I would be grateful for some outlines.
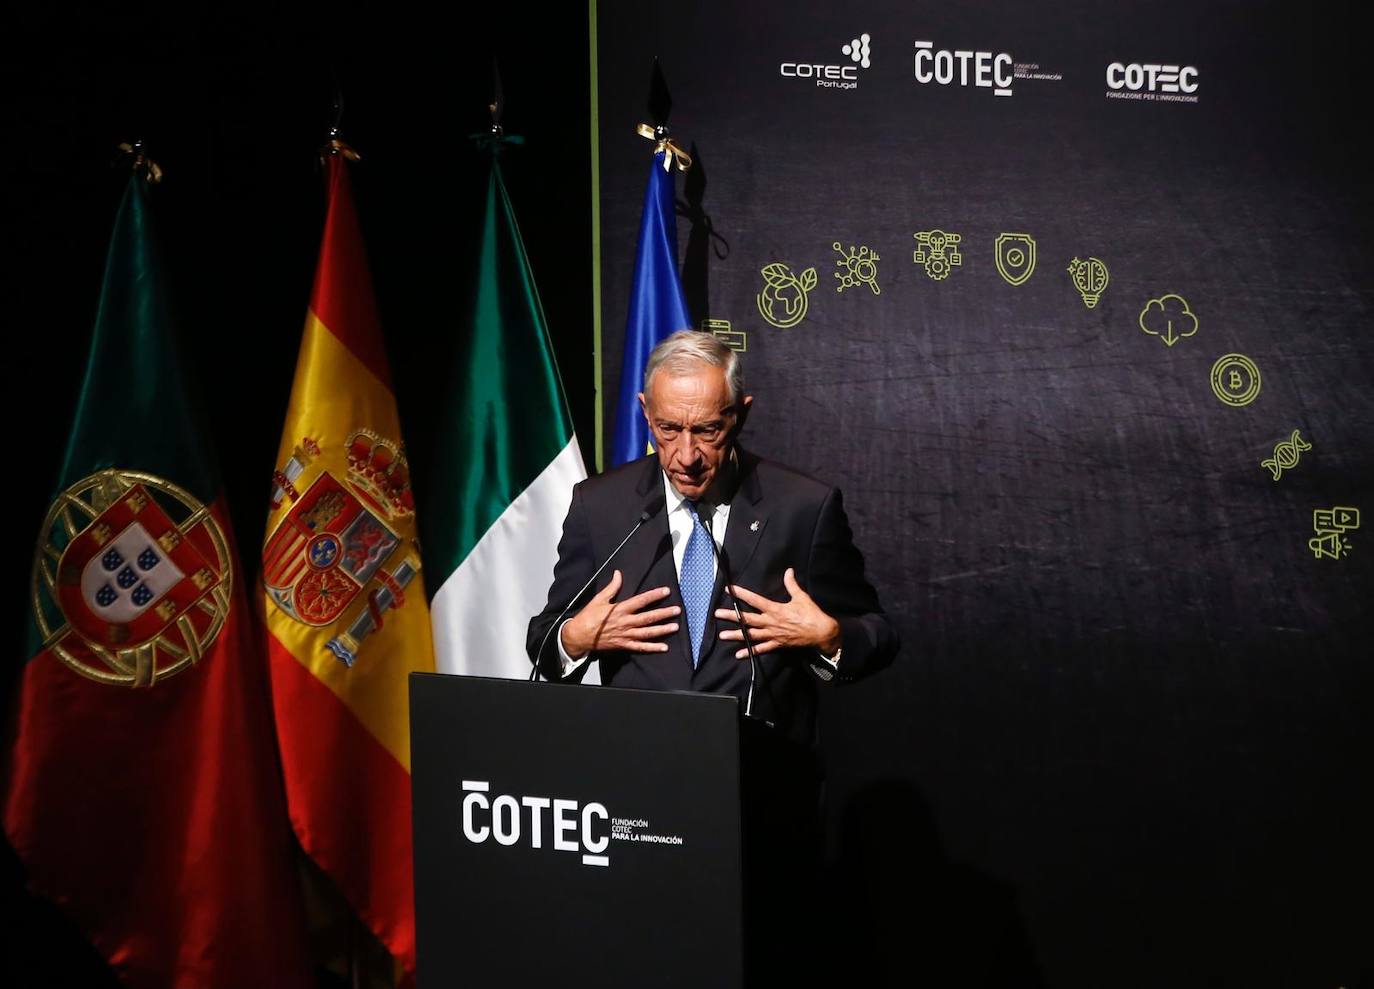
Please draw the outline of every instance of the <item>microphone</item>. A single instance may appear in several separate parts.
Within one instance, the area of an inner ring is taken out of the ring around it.
[[[634,535],[649,521],[664,508],[666,497],[660,486],[645,503],[633,527],[560,612],[546,633],[534,658],[529,682],[537,682],[539,675],[539,664],[550,637],[577,601],[588,589]]]
[[[750,633],[738,601],[731,589],[733,581],[723,552],[717,545],[713,534],[712,523],[713,512],[707,510],[700,501],[693,505],[694,512],[708,533],[708,540],[723,577],[723,586],[733,606],[742,634],[750,660],[750,688],[746,699],[745,716],[752,716],[752,705],[758,669],[758,663]]]

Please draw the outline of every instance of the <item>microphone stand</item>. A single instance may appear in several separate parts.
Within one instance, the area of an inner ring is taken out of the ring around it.
[[[702,523],[708,534],[708,540],[723,577],[723,586],[732,604],[750,660],[750,686],[746,700],[745,713],[746,718],[752,716],[752,706],[758,670],[758,662],[751,636],[738,601],[731,588],[733,581],[723,550],[717,546],[713,533],[712,520],[712,513],[704,510],[702,504],[698,502],[693,507],[698,520]]]

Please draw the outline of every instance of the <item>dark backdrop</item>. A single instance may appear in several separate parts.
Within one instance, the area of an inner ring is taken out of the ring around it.
[[[1365,124],[1363,26],[1353,4],[981,4],[601,5],[599,51],[606,382],[613,384],[648,145],[637,137],[652,54],[663,55],[677,135],[698,147],[696,219],[680,229],[692,310],[747,331],[755,408],[748,443],[844,487],[860,544],[908,646],[888,674],[831,696],[826,720],[835,910],[797,940],[817,947],[818,971],[858,985],[1355,985],[1372,960],[1369,631],[1373,532],[1354,530],[1349,559],[1316,561],[1306,549],[1314,507],[1371,507],[1370,170],[1354,148]],[[423,478],[431,403],[444,380],[474,190],[464,136],[484,126],[489,55],[501,52],[510,128],[530,138],[507,172],[551,323],[584,451],[592,444],[586,8],[463,10],[460,16],[392,4],[360,16],[324,3],[311,9],[205,14],[168,6],[135,14],[92,6],[10,13],[0,36],[4,149],[4,293],[17,475],[10,512],[17,543],[26,547],[45,507],[83,362],[122,174],[108,167],[114,143],[141,134],[169,175],[157,196],[162,228],[244,555],[254,558],[313,267],[323,203],[312,157],[325,132],[336,75],[346,92],[345,135],[365,156],[354,175],[417,479]],[[913,84],[910,60],[913,41],[1010,52],[1063,80],[1016,80],[1014,97]],[[1202,70],[1198,105],[1108,102],[1102,70],[1112,60],[1192,63]],[[7,859],[5,897],[24,917],[5,933],[48,979],[83,961],[57,915],[24,900],[18,867]],[[807,319],[788,331],[763,324],[754,301],[764,263],[818,270]],[[822,91],[776,75],[780,60],[844,63],[840,44],[870,32],[874,58],[853,92]],[[1263,393],[1245,409],[1220,405],[1206,383],[1212,361],[1232,350],[1252,356],[1264,373]],[[1135,327],[1143,302],[1172,291],[1188,298],[1200,331],[1169,349]],[[913,232],[938,227],[964,234],[965,264],[937,283],[912,264]],[[991,240],[1003,230],[1032,233],[1041,252],[1034,276],[1014,288],[992,269]],[[877,250],[881,292],[835,288],[835,241]],[[1062,272],[1070,256],[1102,257],[1112,280],[1097,309],[1085,309]],[[1315,447],[1277,483],[1258,464],[1294,427]],[[14,629],[30,564],[11,569]]]
[[[153,202],[193,366],[205,398],[242,556],[251,562],[261,546],[268,487],[303,326],[323,217],[323,185],[314,154],[326,137],[336,83],[344,93],[343,137],[363,154],[352,172],[415,476],[433,459],[428,423],[444,387],[468,279],[473,223],[486,192],[466,135],[487,128],[492,54],[499,56],[507,103],[506,132],[525,135],[527,145],[505,156],[506,178],[545,305],[584,450],[593,449],[587,8],[574,4],[533,13],[518,5],[444,10],[413,4],[372,5],[363,13],[333,3],[248,9],[235,6],[24,5],[6,12],[0,34],[0,140],[3,151],[3,288],[7,373],[16,471],[8,508],[21,561],[8,574],[12,662],[3,683],[7,698],[23,659],[20,634],[34,536],[49,499],[85,361],[108,240],[128,171],[111,167],[117,143],[142,137],[167,174]],[[0,845],[0,904],[7,907],[0,967],[12,984],[93,983],[110,975],[54,909],[26,898],[21,870],[7,846]]]
[[[823,729],[829,766],[834,915],[818,919],[817,963],[848,984],[1120,986],[1351,986],[1374,966],[1369,610],[1374,582],[1374,522],[1350,533],[1347,559],[1314,557],[1313,509],[1374,504],[1374,346],[1370,344],[1371,172],[1355,141],[1368,110],[1361,24],[1354,5],[1162,2],[692,4],[618,1],[598,4],[606,385],[614,388],[649,147],[632,129],[644,116],[651,55],[661,56],[677,141],[697,152],[697,173],[679,180],[684,279],[694,319],[716,318],[747,334],[747,377],[756,400],[745,444],[841,486],[873,579],[901,629],[905,649],[892,669],[868,682],[829,693]],[[914,43],[1006,53],[1056,79],[1014,79],[1013,95],[915,82]],[[1198,67],[1198,103],[1108,99],[1105,68],[1116,62]],[[788,329],[767,324],[757,306],[765,264],[818,273],[805,320]],[[853,65],[840,46],[869,33],[872,63],[846,91],[780,75],[781,62]],[[1245,354],[1261,369],[1261,394],[1242,408],[1221,403],[1208,384],[1213,363],[1228,352]],[[1146,302],[1175,293],[1198,318],[1197,332],[1169,346],[1137,325]],[[962,264],[938,281],[913,262],[914,233],[937,228],[961,234]],[[993,266],[993,241],[1004,231],[1035,237],[1038,267],[1023,285],[1008,284]],[[863,284],[838,291],[835,243],[877,251],[879,295]],[[1065,271],[1074,256],[1104,260],[1111,278],[1096,308],[1084,305]],[[1277,481],[1260,464],[1296,428],[1313,448]]]

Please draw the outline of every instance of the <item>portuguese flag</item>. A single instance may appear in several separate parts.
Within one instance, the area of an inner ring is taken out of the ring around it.
[[[411,482],[389,370],[345,160],[352,152],[337,145],[325,160],[329,198],[321,248],[277,461],[263,555],[263,580],[273,696],[291,820],[300,843],[409,974],[415,966],[407,674],[434,669],[429,613],[422,576]]]
[[[38,535],[32,573],[27,660],[20,678],[2,767],[5,834],[23,862],[33,889],[58,903],[129,986],[310,986],[293,848],[273,745],[265,666],[217,475],[192,402],[193,390],[178,361],[176,333],[150,222],[149,182],[156,167],[139,159],[116,218],[85,378],[53,500]]]
[[[449,404],[439,425],[440,454],[424,519],[427,560],[440,575],[432,606],[436,660],[441,672],[525,678],[531,668],[524,649],[528,621],[543,608],[557,556],[557,546],[573,488],[586,474],[565,401],[541,305],[500,169],[499,153],[509,139],[483,138],[489,166],[485,192],[485,214],[466,308],[461,310],[463,339]]]

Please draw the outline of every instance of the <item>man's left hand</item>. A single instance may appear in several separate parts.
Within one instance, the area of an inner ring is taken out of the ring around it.
[[[842,645],[841,629],[837,621],[824,612],[796,581],[793,568],[787,568],[783,577],[785,588],[790,597],[784,601],[773,601],[739,585],[732,585],[731,589],[737,600],[757,610],[743,614],[756,655],[780,648],[808,647],[817,649],[825,656],[834,656]],[[743,630],[734,628],[721,631],[719,636],[722,640],[743,641]],[[721,608],[715,611],[715,618],[736,623],[738,619],[733,610]],[[748,648],[742,648],[736,652],[736,659],[748,658]]]

